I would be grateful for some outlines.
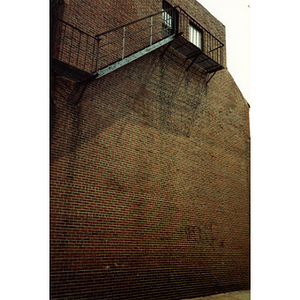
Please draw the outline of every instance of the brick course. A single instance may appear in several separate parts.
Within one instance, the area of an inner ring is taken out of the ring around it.
[[[227,69],[217,72],[209,84],[205,85],[206,72],[194,65],[185,73],[185,68],[188,64],[180,54],[170,47],[162,58],[163,47],[89,84],[78,106],[77,104],[82,88],[75,82],[62,76],[56,76],[52,83],[51,122],[50,209],[50,277],[51,299],[180,299],[249,288],[250,226],[250,191],[249,172],[250,162],[249,107]],[[161,10],[161,1],[70,1],[64,8],[64,19],[89,33],[106,30]],[[192,15],[210,31],[225,43],[225,28],[195,0],[175,2]],[[94,16],[102,16],[102,24]]]

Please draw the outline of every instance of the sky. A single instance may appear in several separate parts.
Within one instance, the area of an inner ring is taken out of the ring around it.
[[[248,102],[251,103],[250,82],[250,70],[251,66],[250,61],[251,37],[250,31],[251,27],[250,15],[251,9],[250,0],[196,0],[201,4],[226,27],[227,59],[227,66],[230,73],[233,77],[240,89],[243,95]]]

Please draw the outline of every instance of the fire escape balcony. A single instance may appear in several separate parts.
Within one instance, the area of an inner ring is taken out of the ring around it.
[[[51,64],[55,72],[72,77],[76,80],[82,81],[90,77],[99,78],[154,50],[166,45],[170,46],[186,57],[186,60],[190,62],[187,68],[187,71],[192,64],[197,64],[208,73],[215,72],[224,68],[223,63],[223,54],[224,44],[212,35],[195,20],[183,10],[179,6],[171,8],[119,27],[93,36],[84,32],[62,20],[57,20],[53,28],[54,36],[52,47]]]
[[[179,7],[174,8],[180,13],[177,14],[178,22],[178,30],[179,34],[177,38],[172,43],[172,47],[177,51],[184,55],[187,60],[188,58],[191,62],[188,68],[194,63],[209,73],[215,72],[224,68],[224,44],[214,36],[193,18],[182,9]]]

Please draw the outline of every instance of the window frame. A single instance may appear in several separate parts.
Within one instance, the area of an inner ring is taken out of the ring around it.
[[[198,27],[198,26],[191,22],[189,24],[189,41],[196,46],[201,50],[203,49],[203,30]],[[192,38],[192,29],[194,33],[193,36]],[[200,43],[198,42],[199,38],[200,36]],[[196,34],[196,40],[195,37],[195,32]]]
[[[174,7],[166,1],[163,1],[162,4],[162,33],[163,37],[166,37],[171,35],[173,30],[173,22],[174,22],[171,9]]]

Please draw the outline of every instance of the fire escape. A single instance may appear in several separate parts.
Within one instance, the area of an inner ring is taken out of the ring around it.
[[[178,6],[164,9],[160,12],[135,21],[117,28],[92,36],[82,31],[70,24],[60,19],[56,20],[53,30],[54,41],[52,46],[51,61],[51,68],[57,73],[74,79],[80,82],[84,82],[91,79],[97,79],[165,45],[165,52],[170,46],[180,53],[183,54],[188,62],[186,70],[190,68],[192,64],[196,64],[206,71],[210,75],[208,82],[216,72],[224,68],[223,63],[223,54],[224,44],[215,37],[188,14]]]

